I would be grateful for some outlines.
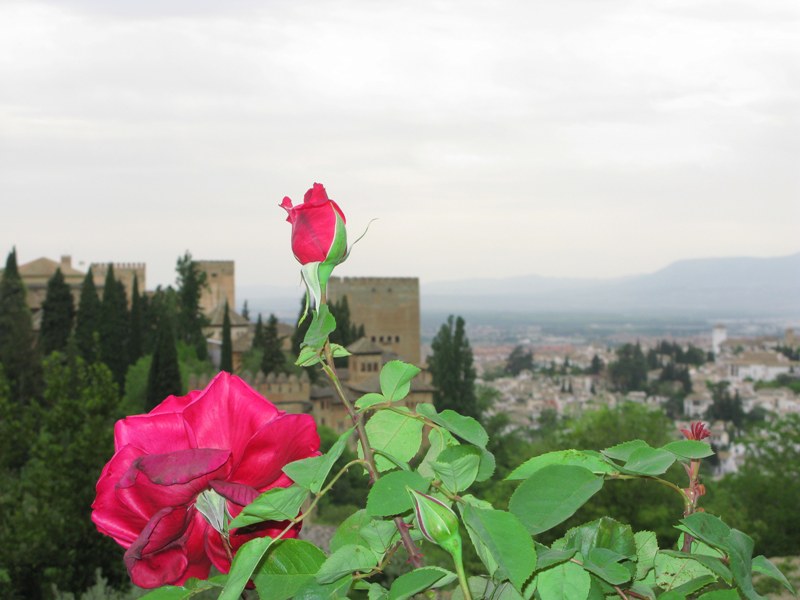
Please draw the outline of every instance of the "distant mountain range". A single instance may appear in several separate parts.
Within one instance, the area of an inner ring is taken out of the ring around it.
[[[645,315],[677,314],[716,318],[737,317],[800,317],[800,252],[789,256],[770,258],[715,258],[678,261],[654,273],[613,279],[589,279],[546,277],[535,275],[493,279],[489,278],[423,283],[421,287],[422,314],[494,312],[620,313],[634,313]],[[296,318],[303,291],[300,286],[292,288],[263,285],[245,285],[237,287],[238,304],[247,298],[251,313],[273,313],[288,323]]]
[[[422,286],[422,311],[474,311],[481,310],[527,312],[534,311],[585,312],[690,313],[723,317],[748,316],[800,316],[800,253],[788,256],[769,258],[740,257],[681,260],[653,273],[614,279],[589,279],[555,278],[533,275],[499,279],[477,279],[430,283]]]

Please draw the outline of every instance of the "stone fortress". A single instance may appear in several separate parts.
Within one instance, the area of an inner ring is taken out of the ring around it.
[[[420,301],[418,278],[332,277],[329,284],[328,297],[332,303],[347,295],[352,323],[364,326],[365,336],[351,344],[348,368],[338,369],[345,391],[352,402],[366,392],[380,392],[379,375],[381,367],[390,360],[397,359],[420,365]],[[195,260],[200,272],[205,273],[206,281],[199,303],[210,324],[205,330],[211,361],[219,364],[225,304],[227,300],[232,332],[234,371],[259,392],[287,412],[310,412],[319,423],[341,433],[352,424],[336,392],[320,378],[318,383],[312,382],[304,369],[300,375],[251,373],[241,370],[242,355],[251,348],[255,324],[235,311],[235,263],[230,260]],[[77,308],[81,287],[86,273],[72,266],[71,257],[66,255],[55,261],[44,257],[19,265],[19,272],[27,288],[27,300],[33,314],[34,328],[38,330],[48,280],[60,269],[71,289]],[[146,293],[146,265],[142,263],[113,263],[115,277],[123,283],[130,303],[135,277],[140,293]],[[433,389],[428,372],[424,371],[414,381],[406,403],[410,407],[421,402],[432,402]],[[109,263],[91,263],[93,280],[101,298]],[[289,350],[294,324],[278,323],[279,334],[284,340],[284,349]],[[208,377],[191,376],[188,389],[201,389],[208,381]]]

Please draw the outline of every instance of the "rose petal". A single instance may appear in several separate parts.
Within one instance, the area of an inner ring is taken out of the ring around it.
[[[142,587],[155,587],[176,580],[182,576],[188,565],[188,559],[183,549],[178,545],[169,546],[183,536],[191,518],[187,511],[168,507],[156,512],[141,533],[125,553],[124,561],[134,583]]]
[[[116,485],[115,493],[117,500],[135,514],[146,520],[152,515],[166,507],[188,506],[193,504],[198,494],[208,487],[209,481],[226,476],[230,469],[230,464],[228,459],[217,468],[201,474],[183,483],[174,483],[170,485],[161,485],[152,481],[140,468],[144,458],[150,457],[144,457],[134,463]],[[213,451],[223,453],[227,455],[226,451]],[[209,464],[216,465],[218,460]],[[185,452],[198,452],[194,450]]]
[[[131,416],[117,422],[114,429],[115,445],[116,452],[126,445],[135,446],[145,453],[152,454],[159,454],[188,448],[190,446],[184,420],[179,413],[166,413]]]
[[[245,446],[250,437],[265,423],[269,422],[282,413],[239,378],[222,371],[192,404],[186,408],[182,414],[190,431],[191,445],[195,447],[229,449],[236,456]]]
[[[137,468],[141,471],[154,483],[166,486],[186,483],[220,469],[228,460],[231,455],[230,451],[204,448],[180,450],[166,454],[153,454],[141,457],[137,462]]]
[[[194,390],[183,396],[178,396],[170,395],[158,405],[149,412],[148,414],[152,415],[166,413],[179,413],[202,393],[202,390]]]
[[[257,431],[235,459],[239,458],[227,480],[245,484],[260,490],[269,486],[282,475],[282,467],[295,460],[317,455],[320,442],[313,419],[310,415],[286,414],[265,425]]]
[[[251,503],[261,492],[252,487],[245,485],[226,481],[216,480],[213,480],[208,483],[212,489],[225,498],[230,501],[241,506],[245,506]]]

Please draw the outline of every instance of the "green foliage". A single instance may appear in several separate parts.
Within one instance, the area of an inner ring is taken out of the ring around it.
[[[231,324],[227,299],[224,308],[220,361],[220,370],[233,373],[233,356],[232,341]]]
[[[516,376],[524,370],[533,371],[533,355],[531,351],[526,351],[521,345],[517,345],[509,355],[506,362],[505,371],[508,375]]]
[[[144,341],[145,327],[142,303],[142,298],[139,292],[138,283],[138,277],[134,275],[132,290],[129,331],[130,331],[128,350],[129,360],[133,365],[144,353]]]
[[[54,351],[62,351],[66,349],[67,343],[72,330],[75,311],[72,294],[69,287],[66,283],[59,267],[48,282],[45,300],[42,305],[42,319],[38,344],[44,356]]]
[[[741,399],[738,394],[738,390],[734,395],[731,395],[728,381],[723,381],[718,383],[706,383],[712,394],[712,404],[707,411],[706,418],[709,420],[719,420],[728,421],[734,424],[737,429],[741,429],[744,423],[745,415],[742,405]]]
[[[38,353],[34,347],[34,339],[30,312],[26,303],[26,289],[17,269],[16,250],[12,250],[8,256],[5,268],[0,279],[0,363],[3,367],[10,387],[12,397],[23,403],[34,401],[40,392],[41,370]]]
[[[91,266],[87,272],[82,284],[79,303],[76,318],[75,336],[80,354],[86,362],[94,362],[99,357],[99,334],[101,306],[94,281]]]
[[[34,406],[27,409],[35,414],[37,427],[27,432],[32,441],[30,456],[17,479],[7,481],[0,496],[3,524],[0,528],[0,561],[9,571],[12,584],[8,598],[49,598],[51,586],[57,585],[60,590],[78,592],[90,586],[95,581],[95,570],[99,567],[115,586],[123,582],[122,552],[113,541],[97,533],[90,519],[90,506],[94,496],[94,486],[103,465],[113,451],[112,425],[117,415],[118,392],[109,370],[102,364],[88,365],[81,358],[54,353],[45,362],[44,410]]]
[[[172,322],[168,314],[163,314],[159,322],[156,344],[153,354],[148,375],[145,412],[149,412],[169,395],[180,395],[183,389]]]
[[[125,374],[129,365],[128,354],[128,343],[130,322],[128,313],[126,296],[123,284],[115,279],[113,265],[109,263],[105,282],[98,326],[100,349],[100,359],[108,366],[121,390],[124,383]]]
[[[438,410],[453,409],[464,415],[477,418],[479,414],[474,383],[476,375],[473,363],[473,354],[465,330],[465,323],[462,317],[455,318],[451,315],[432,341],[432,353],[428,360],[428,365],[436,391],[434,393],[434,404]]]
[[[272,373],[278,374],[286,370],[286,357],[282,348],[283,344],[283,340],[278,333],[278,320],[274,314],[270,314],[266,325],[263,329],[260,338],[260,348],[262,352],[260,367],[262,371],[265,375]],[[256,341],[254,337],[254,348]],[[259,315],[259,324],[261,318]]]
[[[800,515],[796,509],[797,499],[800,495],[800,415],[790,415],[771,423],[769,427],[746,441],[748,451],[744,465],[737,473],[727,476],[709,488],[708,510],[724,516],[732,526],[745,530],[754,537],[756,551],[771,556],[800,555]]]
[[[200,300],[203,289],[207,284],[206,279],[206,273],[200,270],[197,263],[193,260],[190,252],[186,251],[184,255],[178,258],[176,265],[177,279],[177,312],[175,325],[176,333],[176,339],[194,347],[199,358],[204,360],[207,356],[207,349],[203,329],[208,323],[200,308]]]
[[[608,366],[608,370],[611,382],[618,391],[625,392],[639,390],[646,390],[648,366],[646,359],[639,344],[625,344],[616,350],[617,360]]]

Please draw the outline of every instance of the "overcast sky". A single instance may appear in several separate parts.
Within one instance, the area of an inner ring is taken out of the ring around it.
[[[71,254],[74,262],[145,261],[148,287],[173,282],[175,259],[187,249],[198,259],[235,259],[239,284],[293,285],[300,279],[289,248],[290,228],[278,204],[285,194],[297,202],[314,181],[322,182],[347,215],[351,240],[377,218],[339,274],[418,276],[424,281],[524,274],[576,277],[610,277],[654,271],[684,257],[773,256],[800,252],[800,4],[795,0],[672,0],[434,1],[61,0],[49,2],[0,1],[0,253],[16,245],[20,261]]]

